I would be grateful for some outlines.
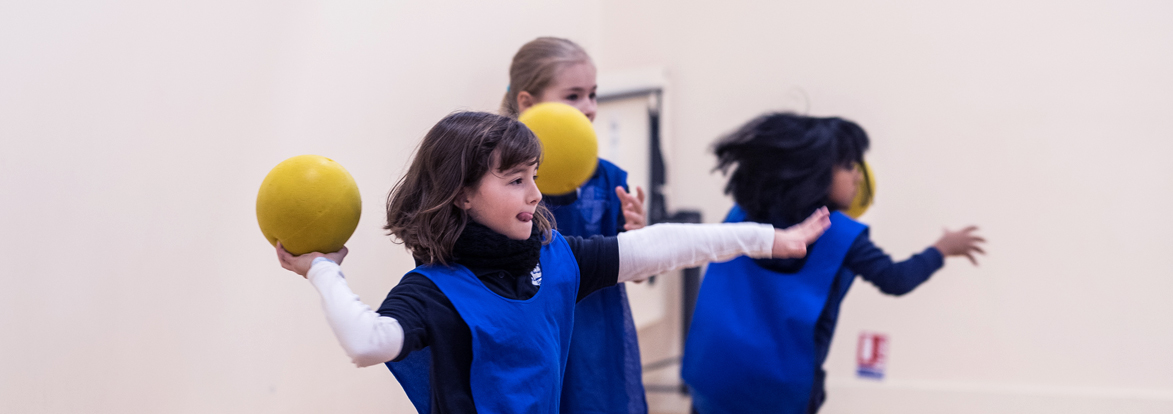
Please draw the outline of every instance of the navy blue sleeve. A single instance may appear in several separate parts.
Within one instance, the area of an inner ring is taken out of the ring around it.
[[[411,353],[427,347],[431,350],[430,386],[432,412],[451,413],[476,412],[471,389],[471,367],[473,356],[471,331],[451,302],[435,284],[425,276],[413,272],[405,275],[389,293],[378,311],[380,315],[395,318],[404,330],[404,340],[402,350],[394,361],[402,361]]]
[[[580,273],[580,284],[577,301],[581,300],[592,293],[601,289],[616,285],[618,281],[619,257],[617,237],[593,236],[585,239],[577,236],[564,236],[578,264]]]
[[[404,331],[404,341],[402,349],[395,361],[401,360],[412,352],[431,345],[434,340],[447,338],[432,338],[432,332],[464,333],[471,342],[471,336],[466,324],[463,331],[456,329],[463,321],[452,304],[439,288],[425,276],[413,272],[405,275],[396,286],[392,288],[376,313],[396,319]]]
[[[891,257],[871,242],[868,231],[864,230],[856,239],[848,252],[844,265],[849,269],[874,285],[883,293],[893,295],[902,295],[908,293],[924,282],[935,272],[943,266],[943,256],[936,248],[930,247],[921,252],[901,262],[893,262]]]

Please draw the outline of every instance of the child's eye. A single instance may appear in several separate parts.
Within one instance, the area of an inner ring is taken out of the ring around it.
[[[592,100],[595,100],[597,96],[597,94],[593,92],[589,94],[589,98]]]
[[[579,95],[577,94],[572,94],[568,96],[567,95],[566,99],[572,101],[576,101],[579,99]]]
[[[519,184],[523,181],[522,180],[521,178],[517,178],[510,183],[513,184]]]

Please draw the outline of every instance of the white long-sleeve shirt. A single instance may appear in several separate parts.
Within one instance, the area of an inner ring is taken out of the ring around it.
[[[618,234],[619,260],[617,283],[639,280],[671,270],[728,260],[743,255],[758,258],[770,258],[775,236],[773,227],[765,224],[751,223],[731,224],[659,224]],[[349,288],[338,265],[329,260],[319,259],[314,262],[306,277],[319,292],[326,318],[343,348],[355,364],[360,367],[378,364],[395,359],[401,352],[404,340],[404,331],[396,319],[378,314],[358,298]]]

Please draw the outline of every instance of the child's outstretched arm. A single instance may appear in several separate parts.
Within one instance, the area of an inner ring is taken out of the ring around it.
[[[348,251],[345,247],[338,252],[326,254],[316,252],[295,256],[285,250],[279,243],[276,249],[281,266],[308,279],[321,295],[323,311],[330,326],[347,354],[358,367],[370,366],[392,360],[401,352],[404,340],[404,332],[398,321],[393,318],[380,315],[372,310],[350,290],[339,267]]]
[[[755,258],[792,258],[805,256],[807,245],[813,243],[830,225],[829,214],[826,208],[821,208],[801,223],[786,229],[774,229],[770,224],[748,223],[722,224],[659,224],[641,229],[621,233],[618,238],[620,260],[618,282],[642,280],[653,275],[675,269],[696,266],[704,263],[728,260],[743,255]]]
[[[984,238],[971,234],[978,229],[972,226],[956,232],[946,230],[944,235],[933,245],[901,262],[894,262],[889,255],[873,244],[866,233],[860,235],[853,244],[844,263],[848,268],[876,286],[881,292],[892,295],[902,295],[907,294],[926,281],[943,266],[945,257],[952,256],[965,256],[977,266],[974,253],[984,254],[984,250],[977,244],[985,242]]]

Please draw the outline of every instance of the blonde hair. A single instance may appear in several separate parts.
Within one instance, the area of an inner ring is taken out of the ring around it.
[[[509,72],[510,84],[501,104],[500,115],[517,117],[519,113],[517,98],[520,92],[524,91],[536,97],[552,82],[558,71],[567,66],[578,63],[591,62],[589,55],[578,45],[567,39],[551,37],[540,37],[523,45],[513,57]]]

